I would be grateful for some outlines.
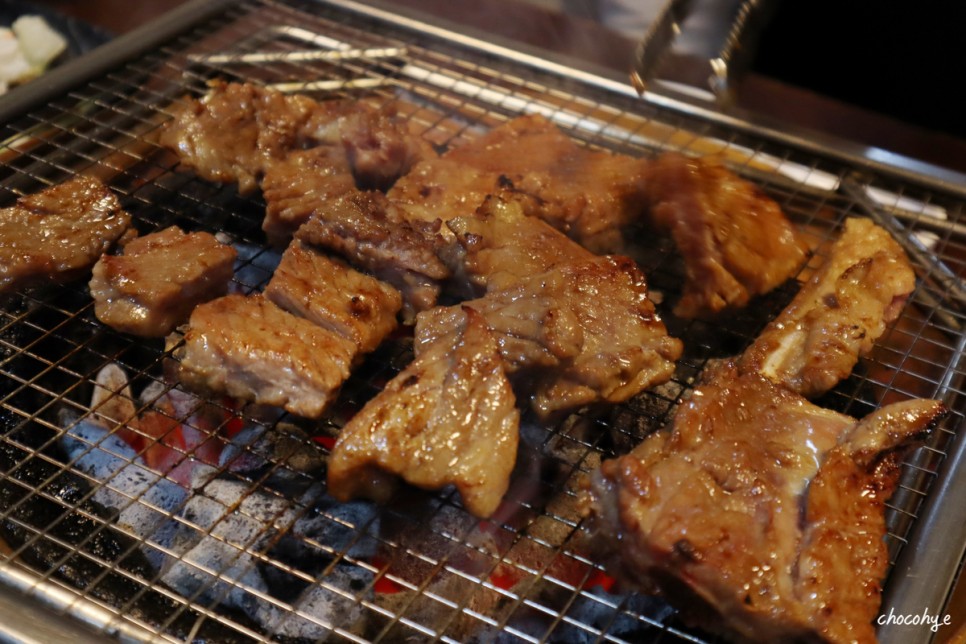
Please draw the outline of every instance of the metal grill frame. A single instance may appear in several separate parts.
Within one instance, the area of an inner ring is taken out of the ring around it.
[[[966,549],[966,471],[961,465],[966,448],[961,437],[964,366],[964,296],[954,249],[963,249],[965,180],[959,175],[899,158],[899,166],[876,160],[848,146],[722,114],[670,91],[638,97],[621,79],[571,60],[551,62],[539,53],[436,25],[382,6],[339,0],[287,4],[269,0],[245,2],[190,2],[147,29],[138,31],[50,74],[42,84],[16,91],[0,108],[5,145],[0,150],[0,186],[19,194],[78,172],[103,173],[145,230],[184,215],[176,209],[192,199],[205,215],[251,238],[258,237],[250,221],[261,204],[180,173],[147,141],[166,116],[166,106],[189,88],[199,92],[204,80],[220,72],[243,76],[232,64],[197,66],[186,58],[188,50],[213,46],[257,47],[249,37],[279,38],[279,33],[252,32],[248,17],[260,11],[331,27],[342,37],[354,35],[363,47],[387,43],[407,48],[403,65],[346,64],[341,70],[378,76],[374,93],[410,92],[447,118],[426,123],[428,135],[454,140],[523,112],[541,112],[587,145],[641,154],[667,149],[723,154],[731,166],[769,191],[817,241],[831,235],[846,215],[872,216],[896,236],[913,258],[920,281],[913,304],[924,312],[921,329],[891,329],[869,364],[911,373],[911,385],[895,380],[869,382],[889,396],[927,395],[946,399],[955,412],[906,465],[900,491],[890,505],[891,547],[895,558],[883,604],[899,614],[940,614]],[[567,626],[597,641],[621,641],[607,631],[618,619],[631,618],[654,638],[691,639],[697,636],[670,619],[656,620],[637,611],[629,598],[596,595],[542,567],[524,570],[534,581],[554,585],[570,595],[563,607],[544,605],[533,597],[504,589],[466,573],[450,559],[454,552],[478,550],[473,524],[457,523],[461,528],[436,534],[457,549],[446,554],[410,553],[435,572],[417,587],[384,568],[356,560],[378,579],[412,587],[413,597],[397,612],[356,595],[353,601],[388,620],[375,639],[384,638],[398,625],[417,637],[452,641],[447,624],[467,617],[499,634],[525,641],[550,641]],[[154,593],[201,618],[229,623],[232,630],[257,641],[263,634],[205,604],[184,601],[173,591],[83,551],[99,535],[116,529],[77,499],[68,501],[17,481],[18,466],[2,474],[3,481],[64,508],[64,514],[80,514],[94,526],[80,547],[55,536],[56,520],[0,561],[0,581],[108,635],[137,640],[178,640],[170,624],[150,623],[121,609],[66,582],[53,566],[43,570],[25,568],[14,560],[35,541],[51,540],[65,551],[59,565],[79,557]],[[59,328],[90,315],[89,306],[74,300],[63,306],[44,291],[24,295],[27,306],[0,312],[0,334],[14,329],[29,341],[11,345],[6,334],[0,340],[11,357],[23,359],[42,338],[53,338],[67,353],[94,352],[105,361],[144,351],[134,343],[110,350],[114,335],[93,325],[84,341],[59,336]],[[500,527],[515,541],[550,550],[545,562],[571,558],[591,571],[598,566],[574,545],[581,532],[580,519],[537,507],[523,528]],[[93,373],[70,372],[46,409],[20,409],[9,402],[16,392],[35,385],[23,379],[0,392],[0,410],[58,433],[45,414],[55,404],[86,411],[74,390],[89,386]],[[628,413],[647,417],[651,429],[661,426],[716,347],[686,356],[673,383],[647,396],[651,406]],[[565,483],[590,469],[600,438],[588,439],[580,425],[602,421],[577,416],[576,424],[530,431],[531,445],[570,444],[582,452],[562,479]],[[434,576],[446,574],[500,596],[514,607],[496,616],[480,614],[463,599],[440,596],[428,587]],[[611,623],[595,627],[568,613],[577,599],[606,605]],[[440,631],[419,623],[417,603],[427,600],[452,613]],[[930,361],[901,346],[937,342],[944,359],[913,369],[910,364]],[[847,411],[862,408],[864,393],[842,387],[833,394],[834,403]],[[696,322],[671,328],[673,335],[699,339],[722,330]],[[644,270],[657,284],[672,284],[675,271],[660,258]],[[526,632],[512,619],[517,610],[540,614],[543,632]],[[540,521],[548,521],[564,535],[555,542],[529,532]],[[909,641],[909,630],[882,628],[882,641]],[[63,471],[64,465],[33,447],[29,456]],[[38,376],[64,368],[57,359],[38,365]],[[159,367],[163,351],[130,361]],[[457,500],[443,493],[437,507],[458,512]],[[38,307],[53,321],[47,329],[31,320]],[[938,251],[926,247],[913,233],[932,233]],[[0,512],[0,520],[11,521],[22,500]],[[765,318],[759,314],[732,323],[762,326]],[[725,327],[738,345],[751,334]],[[358,640],[358,635],[334,625],[336,635]],[[357,538],[370,538],[367,525],[360,525]],[[947,214],[945,223],[929,217],[937,210]],[[333,553],[335,560],[353,560],[345,551]],[[178,206],[161,203],[167,190]],[[4,429],[4,441],[10,442],[16,429]],[[200,227],[213,225],[199,217],[193,220]],[[768,306],[780,309],[781,293]],[[490,563],[494,571],[508,551]],[[135,377],[157,378],[146,369]],[[552,491],[573,497],[572,488]],[[127,553],[141,546],[136,536]],[[399,512],[401,523],[416,521]]]

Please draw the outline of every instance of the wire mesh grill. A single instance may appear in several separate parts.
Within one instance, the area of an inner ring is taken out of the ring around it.
[[[552,428],[524,415],[520,456],[506,504],[513,510],[490,522],[477,521],[462,509],[457,494],[404,491],[387,507],[331,501],[322,484],[326,452],[341,423],[410,359],[412,342],[401,336],[383,346],[352,375],[330,417],[318,423],[252,412],[222,400],[205,400],[203,409],[168,407],[162,414],[176,430],[142,437],[140,453],[120,439],[131,426],[98,433],[83,421],[97,416],[98,373],[109,363],[122,367],[130,385],[98,400],[127,401],[133,418],[153,412],[179,394],[164,374],[170,357],[162,343],[135,339],[97,323],[85,283],[19,291],[5,300],[0,318],[0,527],[6,576],[28,573],[26,589],[49,600],[61,592],[63,611],[84,616],[105,633],[173,640],[250,641],[304,639],[577,642],[708,638],[681,625],[674,611],[655,598],[621,592],[589,553],[576,502],[581,479],[607,457],[626,451],[664,423],[710,359],[738,354],[795,292],[792,284],[715,323],[678,320],[662,307],[670,332],[687,347],[672,381],[602,414],[576,414]],[[858,417],[887,402],[914,397],[942,397],[961,410],[966,230],[961,202],[952,195],[858,169],[684,114],[674,113],[401,27],[319,4],[243,2],[163,46],[2,127],[0,182],[8,201],[81,173],[100,178],[118,194],[142,234],[174,225],[221,234],[241,251],[235,286],[245,292],[264,286],[278,258],[260,231],[265,203],[176,170],[176,160],[154,141],[181,96],[201,93],[211,77],[255,81],[320,96],[392,100],[436,145],[456,144],[521,113],[541,112],[584,144],[641,156],[668,149],[720,156],[776,199],[803,232],[821,263],[823,247],[849,216],[874,217],[898,236],[915,261],[919,283],[909,307],[852,375],[820,403]],[[889,540],[893,562],[905,543],[963,418],[956,411],[906,465],[901,487],[889,506]],[[652,290],[671,303],[679,291],[683,267],[668,244],[642,239],[638,257]],[[178,456],[165,477],[147,465],[158,447]],[[189,450],[175,438],[187,430],[204,437]],[[369,50],[362,57],[324,57],[343,49]],[[293,62],[291,51],[329,52]],[[180,471],[194,472],[190,494]]]

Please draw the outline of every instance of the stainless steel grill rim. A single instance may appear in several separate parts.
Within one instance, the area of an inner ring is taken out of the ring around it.
[[[85,416],[96,371],[111,361],[123,365],[137,391],[162,378],[164,348],[120,335],[95,322],[87,293],[76,285],[28,291],[7,300],[0,315],[0,534],[9,543],[0,577],[65,614],[83,619],[103,634],[128,639],[263,641],[273,636],[242,611],[223,608],[231,592],[279,610],[279,623],[299,618],[340,639],[359,641],[431,640],[464,641],[468,635],[510,641],[622,641],[626,638],[691,639],[708,637],[684,628],[667,608],[642,596],[606,593],[594,581],[600,564],[586,552],[579,513],[573,507],[580,479],[605,457],[628,447],[664,424],[707,360],[740,350],[792,294],[785,288],[719,326],[668,319],[669,329],[689,347],[673,381],[602,417],[577,415],[557,428],[525,419],[524,461],[539,467],[519,470],[510,494],[518,509],[510,523],[483,526],[463,513],[454,494],[420,495],[355,522],[313,496],[294,500],[270,485],[273,476],[292,473],[282,459],[256,475],[219,474],[246,491],[225,516],[256,520],[241,504],[260,495],[287,502],[292,515],[343,528],[352,536],[338,547],[304,536],[297,545],[317,562],[306,567],[276,550],[286,532],[268,526],[243,544],[211,527],[182,515],[187,503],[159,510],[147,496],[83,473],[60,450],[64,412]],[[665,149],[721,156],[775,197],[815,245],[831,237],[847,216],[872,216],[896,235],[915,261],[920,283],[911,306],[853,378],[830,394],[826,404],[858,416],[889,398],[944,397],[955,413],[906,464],[901,488],[890,504],[889,541],[894,563],[884,606],[896,606],[920,578],[938,582],[928,591],[943,601],[966,544],[964,531],[944,553],[951,566],[922,557],[922,545],[957,526],[934,506],[956,504],[963,390],[963,232],[962,195],[931,177],[879,167],[741,122],[681,108],[657,95],[641,102],[609,81],[492,48],[478,49],[466,38],[350,2],[251,2],[220,5],[199,19],[183,19],[159,47],[101,61],[101,69],[43,105],[6,121],[0,131],[0,184],[11,199],[83,172],[103,179],[119,194],[143,233],[177,223],[187,228],[223,232],[250,250],[238,286],[255,291],[271,276],[271,261],[259,229],[264,204],[176,171],[176,162],[152,141],[181,95],[201,93],[210,77],[257,81],[326,96],[402,101],[433,143],[456,143],[520,113],[542,113],[584,144],[644,156]],[[152,508],[181,529],[223,545],[235,558],[213,569],[120,526],[96,499],[107,492],[127,498],[125,508]],[[242,560],[309,588],[319,588],[338,598],[343,616],[358,612],[368,620],[366,627],[317,615],[244,580],[231,565]],[[345,388],[346,402],[359,405],[408,358],[406,341],[381,350]],[[657,247],[640,257],[652,288],[672,298],[681,272],[667,247]],[[144,558],[148,551],[206,577],[191,593],[174,591]],[[288,52],[343,48],[396,51],[400,55],[286,62]],[[362,588],[349,588],[335,578],[347,569],[364,571]],[[282,54],[257,64],[213,55]],[[111,450],[108,436],[87,445],[85,453]],[[393,555],[393,562],[358,554],[368,548]],[[312,431],[333,433],[338,427],[322,425]]]

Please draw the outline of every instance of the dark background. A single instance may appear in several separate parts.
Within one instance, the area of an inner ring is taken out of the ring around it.
[[[962,104],[966,82],[966,0],[932,0],[776,0],[775,13],[762,34],[752,68],[756,72],[914,124],[966,138],[966,110]]]

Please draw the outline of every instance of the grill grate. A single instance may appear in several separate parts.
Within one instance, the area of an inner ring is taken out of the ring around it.
[[[87,431],[98,372],[117,363],[129,377],[130,391],[113,391],[140,415],[171,391],[163,373],[169,356],[161,342],[138,341],[97,323],[86,287],[78,283],[13,294],[0,311],[0,578],[111,635],[142,639],[243,642],[302,636],[313,639],[566,642],[707,639],[683,627],[672,610],[654,598],[618,592],[590,554],[576,504],[580,480],[606,457],[626,451],[664,423],[710,359],[739,353],[795,292],[788,285],[715,324],[674,319],[663,306],[670,333],[686,343],[674,380],[603,414],[575,416],[548,428],[524,414],[520,457],[503,515],[483,523],[463,512],[457,494],[405,491],[388,507],[331,502],[318,481],[328,437],[411,356],[410,340],[402,336],[375,352],[348,382],[330,419],[310,425],[210,401],[204,413],[170,412],[172,420],[207,437],[199,448],[180,451],[180,461],[197,469],[206,447],[238,455],[245,466],[215,465],[190,497],[174,472],[161,479],[142,464],[158,441],[177,451],[172,436],[148,440],[142,455],[122,446],[118,432]],[[953,410],[962,410],[966,224],[959,196],[931,186],[788,145],[746,128],[731,127],[470,48],[437,35],[331,5],[249,1],[236,3],[182,35],[1,127],[0,182],[7,201],[79,174],[96,176],[111,185],[143,234],[169,226],[220,233],[242,250],[236,287],[255,291],[267,282],[277,257],[261,235],[262,201],[175,171],[176,161],[154,138],[180,96],[200,93],[212,77],[269,83],[324,96],[396,100],[429,140],[442,146],[469,138],[520,113],[539,111],[586,145],[644,156],[667,149],[719,155],[776,199],[819,252],[847,216],[872,216],[895,233],[915,259],[919,282],[913,301],[854,374],[820,402],[858,417],[887,402],[912,397],[944,397]],[[901,487],[889,506],[889,545],[894,563],[917,533],[917,517],[935,493],[963,419],[956,411],[906,465]],[[673,302],[683,269],[667,244],[642,239],[638,258],[653,291]],[[367,57],[289,61],[292,51],[371,50]],[[896,567],[889,588],[903,584],[905,572]],[[285,54],[254,63],[246,54]],[[227,438],[240,425],[246,440]]]

